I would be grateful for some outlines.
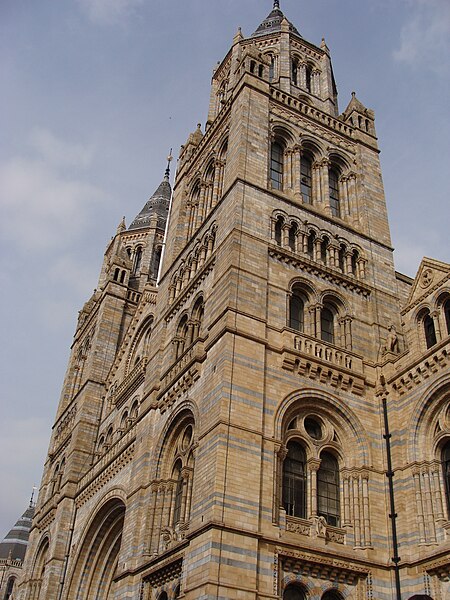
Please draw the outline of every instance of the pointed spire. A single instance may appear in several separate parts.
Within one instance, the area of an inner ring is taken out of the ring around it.
[[[280,4],[279,0],[274,0],[272,9],[270,13],[253,34],[251,37],[255,37],[275,33],[281,31],[281,24],[285,18],[288,26],[288,31],[295,34],[300,37],[301,36],[296,28],[290,21],[286,19],[283,13],[280,8]]]
[[[117,228],[116,235],[117,235],[126,230],[125,217],[124,215],[123,217],[119,224]]]
[[[238,27],[237,31],[233,39],[233,44],[234,46],[237,42],[238,43],[244,39],[242,32],[241,27]]]
[[[156,190],[130,225],[128,230],[140,229],[149,227],[153,216],[157,216],[157,227],[164,229],[166,223],[171,195],[171,186],[169,181],[170,171],[170,163],[172,159],[172,148],[169,155],[167,167],[162,181]]]

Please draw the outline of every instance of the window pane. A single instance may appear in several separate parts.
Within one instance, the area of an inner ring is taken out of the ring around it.
[[[317,494],[318,514],[324,517],[329,525],[335,526],[339,526],[340,522],[339,491],[339,472],[337,460],[331,454],[324,452],[321,456],[321,464],[317,474]]]
[[[304,303],[302,299],[298,294],[298,292],[294,291],[290,299],[290,311],[289,326],[293,329],[299,331],[303,331],[304,309]]]
[[[337,173],[333,170],[329,170],[329,195],[330,201],[331,215],[339,217],[340,215],[340,204],[338,182],[338,177]]]
[[[301,162],[301,191],[303,202],[307,204],[312,204],[312,190],[311,161],[306,157],[302,157]]]
[[[436,335],[433,318],[428,314],[424,319],[424,326],[427,348],[431,348],[433,346],[437,343]]]
[[[272,187],[275,189],[282,190],[283,160],[283,151],[281,146],[277,143],[274,144],[272,144],[271,151],[270,178],[271,176]]]
[[[292,441],[288,446],[288,454],[284,462],[283,469],[283,504],[286,511],[287,515],[294,516],[302,518],[306,518],[306,456],[302,446]]]
[[[322,309],[321,316],[321,338],[322,340],[330,343],[334,343],[334,316],[331,310],[326,307]]]

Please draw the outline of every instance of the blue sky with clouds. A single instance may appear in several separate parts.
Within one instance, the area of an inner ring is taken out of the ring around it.
[[[2,92],[0,159],[0,210],[1,357],[0,482],[0,538],[5,534],[27,503],[33,483],[38,485],[78,311],[95,288],[104,248],[124,214],[129,224],[162,179],[170,146],[175,155],[197,123],[206,121],[212,67],[227,53],[238,25],[248,37],[271,10],[272,0],[39,0],[1,0],[0,5],[0,85]],[[450,92],[450,3],[446,0],[281,0],[281,8],[306,39],[319,45],[323,35],[332,53],[341,111],[345,109],[353,90],[365,105],[375,110],[385,186],[398,270],[414,276],[423,254],[450,262],[449,211],[450,121],[447,115]]]

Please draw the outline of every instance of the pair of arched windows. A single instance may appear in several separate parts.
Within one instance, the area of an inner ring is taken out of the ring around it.
[[[450,298],[448,298],[443,302],[441,302],[437,311],[433,314],[427,309],[422,310],[419,314],[419,321],[421,321],[423,329],[423,334],[427,350],[435,345],[436,345],[441,338],[450,335]]]
[[[289,309],[288,326],[297,331],[307,333],[331,344],[336,344],[338,340],[336,321],[338,313],[337,307],[329,301],[325,301],[320,309],[320,321],[316,320],[315,315],[312,318],[308,328],[305,327],[305,322],[306,312],[305,308],[308,301],[308,297],[301,285],[294,285],[289,298]],[[309,328],[309,332],[304,330]]]
[[[302,518],[308,518],[308,499],[307,488],[308,478],[306,453],[302,445],[296,441],[290,441],[287,445],[287,454],[283,466],[283,504],[287,515]],[[337,459],[328,451],[323,451],[320,456],[320,466],[317,472],[316,488],[317,492],[316,502],[317,510],[317,516],[325,518],[327,524],[338,527],[340,523],[340,496],[339,467]]]
[[[186,313],[181,319],[178,325],[176,336],[174,341],[176,358],[180,357],[188,347],[194,343],[199,338],[204,312],[204,302],[202,297],[199,297],[195,303],[190,318]]]

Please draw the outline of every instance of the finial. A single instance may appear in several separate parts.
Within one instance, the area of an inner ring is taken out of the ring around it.
[[[280,9],[280,5],[279,0],[274,0],[273,10],[274,9]]]
[[[353,90],[351,94],[353,99],[354,98],[356,97],[356,92],[354,91]]]
[[[31,495],[29,507],[32,508],[34,505],[34,495],[36,488],[37,490],[36,486],[33,486],[32,489],[32,493]]]
[[[167,158],[168,163],[167,166],[165,173],[165,179],[167,179],[168,181],[170,174],[170,163],[173,159],[172,152],[172,147],[169,152],[169,154]]]

